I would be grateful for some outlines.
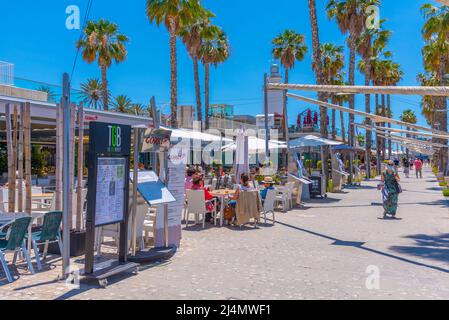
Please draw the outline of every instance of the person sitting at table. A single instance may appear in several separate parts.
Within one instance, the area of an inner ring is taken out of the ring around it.
[[[205,197],[205,201],[209,201],[215,198],[208,190],[203,187],[204,183],[202,177],[200,176],[195,176],[192,181],[192,185],[191,189],[194,190],[203,190],[204,192]],[[212,211],[214,211],[214,204],[211,202],[207,202],[206,205],[206,212],[207,210],[206,218],[206,222],[211,222],[212,218]]]
[[[185,189],[192,189],[192,181],[196,173],[196,170],[193,168],[189,168],[187,171],[187,175],[185,179]]]
[[[240,183],[237,187],[237,188],[234,195],[230,197],[230,200],[228,204],[229,205],[235,208],[236,206],[237,201],[239,197],[239,192],[242,191],[250,191],[255,190],[253,183],[251,182],[248,174],[244,172],[241,176]]]
[[[272,177],[268,176],[266,177],[265,177],[264,181],[262,181],[264,185],[264,190],[263,188],[260,192],[262,203],[263,205],[266,198],[268,190],[274,190],[274,185],[275,183]]]

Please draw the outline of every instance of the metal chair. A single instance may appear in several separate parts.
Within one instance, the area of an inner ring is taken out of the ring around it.
[[[264,216],[265,224],[267,223],[267,216],[270,212],[273,216],[273,226],[275,223],[275,206],[276,194],[276,190],[272,189],[274,190],[268,190],[263,204],[263,212]]]
[[[32,221],[32,217],[24,217],[15,220],[15,221],[8,225],[9,229],[4,240],[0,240],[0,260],[6,275],[8,282],[12,282],[13,278],[8,268],[7,263],[5,257],[5,252],[9,251],[13,251],[14,255],[13,264],[15,264],[17,259],[17,255],[19,252],[23,252],[27,262],[30,272],[34,275],[34,269],[32,265],[30,257],[25,244],[25,237],[29,227]],[[6,226],[3,226],[3,230],[6,227]]]
[[[44,263],[47,255],[48,247],[49,243],[53,243],[57,242],[58,244],[61,255],[62,255],[62,243],[60,231],[60,228],[62,220],[63,212],[59,211],[53,211],[45,214],[43,220],[43,224],[40,230],[32,233],[32,243],[35,255],[38,271],[41,271],[42,267],[41,262],[39,256],[39,250],[38,245],[44,244],[44,249],[42,261]],[[25,238],[28,239],[28,233]]]

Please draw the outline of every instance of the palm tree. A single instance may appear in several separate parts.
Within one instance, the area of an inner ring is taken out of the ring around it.
[[[365,12],[366,8],[370,5],[377,5],[381,2],[378,0],[330,0],[326,7],[328,18],[336,20],[340,30],[344,34],[348,34],[348,45],[350,51],[348,81],[348,85],[355,85],[355,68],[356,58],[357,40],[365,28],[367,16]],[[355,102],[354,97],[352,94],[349,98],[349,107],[354,110],[355,107]],[[351,125],[349,129],[350,133],[350,144],[353,145],[354,127]],[[353,123],[355,118],[353,114],[350,114],[350,123]]]
[[[200,17],[193,23],[180,30],[179,34],[183,42],[187,48],[187,50],[193,62],[194,72],[194,80],[196,97],[197,111],[197,120],[202,123],[202,112],[201,93],[199,75],[199,64],[198,62],[202,43],[206,40],[211,40],[217,31],[217,27],[210,25],[210,18],[215,17],[210,11],[204,10],[204,16]]]
[[[349,95],[332,95],[332,102],[333,104],[337,104],[341,106],[343,106],[344,103],[349,101],[348,96]],[[345,85],[344,79],[344,75],[343,73],[339,73],[338,75],[331,80],[330,84],[332,85],[336,85],[340,86]],[[346,133],[345,126],[344,115],[343,111],[340,111],[340,122],[342,135],[342,139],[344,144],[346,143]],[[335,111],[334,109],[333,112]]]
[[[115,112],[127,113],[132,104],[132,101],[128,96],[124,95],[120,95],[114,98],[115,101],[112,103]]]
[[[101,18],[98,22],[92,21],[88,22],[83,32],[83,38],[77,42],[77,48],[83,50],[83,58],[86,62],[91,63],[97,61],[101,70],[102,80],[103,109],[108,110],[109,104],[109,99],[107,75],[107,71],[114,60],[117,64],[126,60],[127,54],[126,43],[128,42],[128,38],[123,34],[119,33],[118,26],[115,24]]]
[[[101,108],[101,99],[103,91],[103,87],[101,83],[98,79],[88,79],[86,83],[81,84],[81,95],[84,103],[90,108],[98,109]],[[108,95],[109,97],[109,93],[108,91]]]
[[[230,45],[227,36],[224,31],[217,27],[214,32],[213,38],[205,39],[200,49],[200,57],[201,61],[204,65],[205,71],[205,119],[206,117],[205,125],[207,130],[209,127],[209,119],[210,97],[210,66],[211,64],[216,67],[220,64],[225,62],[230,56]]]
[[[146,109],[144,105],[140,103],[133,103],[127,110],[129,114],[132,114],[138,116],[145,116],[147,113]]]
[[[401,121],[412,124],[416,124],[417,122],[417,117],[414,111],[410,109],[406,109],[408,110],[404,110],[400,118],[401,120]],[[409,149],[407,148],[406,150],[407,158],[409,158]],[[411,128],[407,127],[407,131],[411,130],[409,129]],[[409,133],[405,136],[410,137]]]
[[[385,20],[381,20],[379,29],[375,28],[371,29],[365,28],[357,39],[357,50],[359,55],[363,58],[358,64],[359,71],[363,73],[365,78],[365,86],[369,86],[374,78],[375,74],[374,62],[383,51],[384,50],[391,35],[391,32],[382,28],[382,26]],[[367,157],[366,162],[371,164],[371,146],[372,134],[370,130],[366,130],[366,155]],[[371,98],[369,94],[365,94],[365,110],[367,113],[371,113]],[[370,118],[366,118],[365,122],[368,127],[371,123]],[[370,170],[367,170],[367,178],[370,179]]]
[[[430,4],[425,4],[421,9],[426,20],[422,30],[422,35],[426,43],[423,49],[424,66],[426,71],[433,74],[438,85],[446,86],[446,76],[449,70],[449,6],[434,6]],[[437,113],[435,117],[439,124],[439,130],[443,131],[447,131],[448,127],[447,118],[447,101],[446,97],[439,97],[435,99]],[[447,148],[441,148],[439,156],[439,167],[440,171],[444,172],[447,166],[448,156]],[[447,140],[435,139],[433,141],[447,145]]]
[[[305,57],[306,52],[307,54],[307,47],[305,43],[305,38],[301,33],[297,33],[293,30],[286,30],[277,36],[272,42],[273,47],[272,52],[274,58],[280,60],[281,64],[285,70],[285,84],[289,83],[289,72],[294,66],[297,61],[302,61]],[[288,127],[287,104],[287,98],[284,94],[283,104],[284,126],[284,136],[288,145]]]
[[[436,104],[435,97],[431,96],[423,96],[421,104],[422,110],[422,114],[425,118],[428,124],[433,128],[435,128],[435,120],[436,112],[435,114]],[[423,86],[436,86],[438,81],[437,80],[435,74],[432,73],[428,74],[424,73],[420,73],[417,77],[418,82]]]
[[[47,94],[47,102],[55,102],[56,95],[53,91],[50,86],[42,85],[35,90],[42,92],[43,92]]]
[[[177,75],[177,38],[181,29],[195,22],[198,17],[201,17],[204,12],[198,0],[147,0],[146,7],[146,14],[151,23],[155,23],[158,27],[163,23],[168,31],[169,33],[170,59],[170,74],[171,100],[170,104],[171,108],[171,124],[173,128],[177,128],[177,108],[178,98]]]
[[[344,67],[345,60],[344,55],[344,50],[342,46],[337,46],[330,43],[326,43],[321,45],[321,62],[323,75],[325,84],[334,84],[340,80],[343,82],[343,80],[341,76],[342,70]],[[332,109],[332,136],[335,140],[336,136],[336,125],[335,121],[336,115],[336,110]],[[332,101],[339,101],[333,98],[337,95],[331,95]],[[315,62],[313,62],[313,68],[315,68]]]

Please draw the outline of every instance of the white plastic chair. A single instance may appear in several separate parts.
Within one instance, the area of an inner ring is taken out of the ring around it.
[[[210,202],[214,203],[214,210],[212,213],[215,222],[217,215],[216,205],[215,200],[205,201],[204,190],[186,190],[187,202],[187,209],[184,213],[184,219],[186,223],[186,229],[189,224],[189,216],[192,212],[195,216],[195,223],[198,223],[201,215],[202,215],[202,223],[203,229],[205,226],[205,220],[207,211],[206,204]]]
[[[283,212],[287,212],[289,207],[289,202],[288,195],[289,197],[288,187],[286,186],[281,186],[283,187],[278,187],[276,188],[276,192],[275,203],[279,204],[279,202],[282,206]]]
[[[267,222],[267,214],[271,213],[273,216],[273,226],[275,223],[275,210],[274,212],[275,206],[276,194],[276,190],[275,190],[272,189],[267,191],[266,198],[265,197],[263,208],[264,210],[263,215],[264,213],[265,225]]]
[[[289,208],[289,209],[293,209],[294,205],[293,198],[293,193],[295,184],[294,182],[290,182],[286,184],[288,194]]]

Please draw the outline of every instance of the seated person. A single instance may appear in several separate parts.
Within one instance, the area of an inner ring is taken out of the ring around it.
[[[274,190],[274,181],[272,177],[268,176],[266,177],[265,178],[263,182],[265,188],[260,191],[260,192],[262,203],[263,205],[266,198],[268,190]]]
[[[214,199],[214,197],[208,190],[203,187],[204,183],[202,177],[198,176],[195,176],[192,181],[192,190],[203,190],[204,192],[205,197],[205,201],[209,201],[213,199]],[[210,202],[206,203],[206,211],[207,209],[206,220],[208,222],[210,222],[212,218],[212,211],[214,211],[214,204]]]
[[[239,197],[239,192],[242,191],[251,191],[255,190],[253,183],[251,182],[248,174],[244,172],[241,176],[240,183],[238,186],[234,195],[230,197],[231,201],[227,204],[235,208],[236,206],[237,201]]]
[[[187,175],[185,179],[185,189],[192,189],[192,181],[196,173],[196,170],[193,168],[189,168],[187,171]]]

